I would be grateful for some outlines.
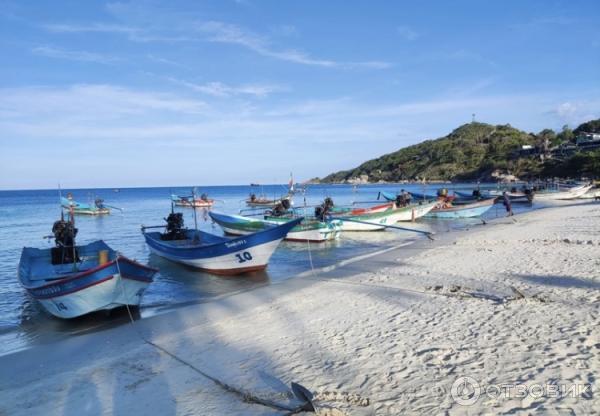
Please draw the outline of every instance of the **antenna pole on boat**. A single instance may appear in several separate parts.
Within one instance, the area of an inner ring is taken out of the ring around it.
[[[62,195],[61,186],[59,182],[58,186],[59,196],[59,205],[61,216],[61,220],[64,221],[64,213],[62,205]]]
[[[195,203],[196,197],[195,188],[192,188],[192,206],[194,218],[195,230],[194,240],[197,240],[198,238],[198,234],[197,215]]]
[[[77,258],[76,251],[75,230],[75,226],[74,209],[73,205],[70,205],[69,208],[70,220],[72,227],[72,246],[73,270],[76,271],[77,269],[77,263],[76,265]]]

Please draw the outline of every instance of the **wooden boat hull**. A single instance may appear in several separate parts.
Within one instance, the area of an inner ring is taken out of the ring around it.
[[[590,190],[581,196],[580,195],[580,199],[595,199],[600,198],[600,189],[590,189]]]
[[[279,217],[268,217],[265,219],[253,218],[237,215],[224,214],[211,212],[209,214],[213,221],[217,223],[223,230],[226,234],[235,235],[246,235],[285,223],[291,218]],[[286,241],[311,242],[322,242],[339,238],[341,234],[341,226],[336,222],[328,223],[313,221],[308,222],[305,220],[290,230],[285,238]]]
[[[255,200],[248,199],[245,201],[247,206],[251,207],[260,208],[273,208],[284,200],[290,200],[290,196],[287,196],[282,198],[274,200],[257,199]]]
[[[109,208],[104,207],[100,207],[90,204],[80,203],[73,200],[62,197],[61,200],[61,205],[64,210],[72,211],[76,215],[87,215],[92,216],[107,215],[111,212]]]
[[[72,212],[76,215],[86,215],[93,216],[106,215],[110,214],[110,209],[106,208],[98,209],[80,209],[74,208]]]
[[[363,215],[333,216],[332,218],[342,221],[341,227],[342,231],[354,232],[373,231],[383,230],[388,225],[392,225],[400,221],[408,221],[412,220],[413,215],[423,215],[433,208],[433,204],[425,204],[422,206],[410,206],[386,211],[378,213],[371,213]]]
[[[589,185],[587,186],[582,186],[572,189],[568,191],[564,191],[544,193],[539,193],[535,195],[536,201],[541,201],[564,200],[570,200],[577,199],[581,197],[587,193],[594,186]]]
[[[161,239],[161,233],[155,232],[145,232],[144,227],[142,230],[147,243],[151,251],[160,256],[175,262],[181,263],[214,274],[233,275],[265,269],[273,253],[280,243],[290,230],[301,222],[304,218],[298,218],[272,228],[257,232],[248,235],[230,239],[199,231],[199,241],[194,241],[195,230],[187,230],[187,236],[186,240],[165,241]]]
[[[51,266],[50,261],[49,249],[42,250],[24,247],[19,268],[19,280],[28,293],[42,305],[46,311],[57,317],[66,319],[78,317],[99,310],[108,310],[125,305],[138,306],[145,290],[152,281],[153,277],[157,270],[140,264],[125,257],[119,256],[102,265],[97,265],[89,269],[70,273],[62,273],[61,270],[69,270],[73,264]],[[31,262],[37,263],[45,261],[59,273],[59,279],[54,275],[49,275],[47,280],[36,276],[32,279],[32,267]],[[106,247],[105,243],[99,241],[79,248],[80,252],[86,254],[88,265],[90,260],[84,248],[91,247],[90,254]]]
[[[448,219],[459,218],[469,218],[481,216],[491,208],[494,204],[495,199],[489,199],[466,205],[453,206],[449,208],[434,208],[424,217],[431,218],[444,218]]]
[[[186,207],[205,208],[209,208],[213,206],[214,205],[214,201],[210,200],[208,201],[194,201],[194,203],[190,202],[174,201],[174,205],[182,207]]]
[[[414,221],[426,215],[436,206],[437,202],[428,202],[430,203],[417,204],[408,206],[404,208],[400,208],[401,212],[399,212],[397,218],[397,222],[410,221]]]
[[[394,208],[394,202],[389,202],[391,203],[387,203],[371,207],[359,208],[348,208],[334,207],[331,211],[333,215],[362,215],[378,213],[390,210]]]
[[[185,207],[206,208],[211,208],[214,204],[214,200],[210,199],[205,199],[197,198],[192,200],[192,197],[180,197],[176,195],[171,195],[171,200],[175,206]]]

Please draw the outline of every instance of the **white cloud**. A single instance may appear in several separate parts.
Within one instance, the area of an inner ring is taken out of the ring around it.
[[[60,24],[46,24],[42,26],[47,30],[56,33],[83,33],[87,32],[96,33],[119,33],[132,34],[140,31],[139,29],[127,26],[101,23],[93,23],[88,25]]]
[[[7,88],[0,90],[0,111],[7,114],[11,114],[11,119],[41,124],[54,120],[97,120],[101,121],[122,119],[126,122],[130,116],[143,115],[154,112],[171,116],[176,115],[194,115],[205,114],[209,109],[207,104],[201,101],[178,97],[171,94],[152,92],[137,91],[119,86],[78,84],[62,88],[41,87]]]
[[[74,51],[48,46],[40,46],[32,49],[32,53],[36,55],[41,56],[58,59],[86,62],[91,62],[105,64],[112,64],[119,60],[119,58],[113,56],[91,52],[85,51]]]
[[[328,59],[318,59],[298,50],[291,49],[277,50],[271,47],[269,40],[252,32],[244,30],[239,26],[217,21],[207,21],[197,25],[197,29],[207,35],[207,41],[233,44],[242,46],[259,54],[265,56],[285,61],[306,65],[326,67],[341,67],[354,68],[361,67],[377,69],[382,69],[390,67],[391,63],[380,61],[352,62],[340,62]]]
[[[420,37],[419,33],[418,33],[408,26],[398,26],[397,29],[398,34],[406,40],[411,41],[413,41]]]
[[[276,85],[264,84],[249,84],[237,86],[232,86],[219,82],[211,82],[203,84],[198,84],[174,78],[168,78],[168,80],[177,84],[182,85],[196,91],[216,97],[229,97],[237,95],[248,95],[263,98],[273,93],[287,91],[288,88]]]
[[[584,122],[594,119],[600,118],[600,101],[566,101],[559,104],[554,111],[551,112],[559,117],[564,123],[574,127]]]

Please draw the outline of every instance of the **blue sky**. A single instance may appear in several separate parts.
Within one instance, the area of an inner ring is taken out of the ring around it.
[[[535,132],[600,117],[600,4],[596,1],[439,1],[417,2],[383,1],[263,1],[255,0],[102,2],[98,1],[46,1],[18,2],[0,1],[0,189],[53,188],[59,182],[65,187],[103,187],[236,184],[286,182],[291,170],[298,180],[324,175],[414,143],[444,135],[475,116],[478,121],[510,125]]]

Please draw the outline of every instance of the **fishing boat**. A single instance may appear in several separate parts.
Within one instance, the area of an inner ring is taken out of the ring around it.
[[[581,196],[579,197],[582,199],[600,199],[600,187],[596,187],[591,189]]]
[[[64,209],[68,210],[72,210],[73,213],[79,215],[89,215],[93,216],[104,215],[110,214],[110,208],[104,204],[104,200],[100,198],[96,198],[93,205],[89,204],[81,203],[74,200],[71,194],[68,194],[66,198],[61,196],[61,204]]]
[[[563,191],[543,193],[536,194],[535,197],[536,201],[542,201],[565,200],[571,200],[579,198],[586,194],[591,188],[592,190],[593,185],[585,185],[573,188],[567,191]]]
[[[509,191],[505,190],[489,190],[486,195],[491,198],[504,198],[505,193],[511,202],[521,202],[530,203],[540,194],[532,192],[528,190],[524,191],[517,191],[515,188]]]
[[[288,217],[280,217],[268,216],[264,219],[248,217],[239,215],[233,215],[211,212],[209,214],[213,221],[219,225],[226,234],[235,235],[246,235],[278,226],[290,220]],[[303,242],[321,242],[338,239],[341,234],[341,226],[340,221],[335,221],[325,222],[305,219],[303,222],[297,225],[289,231],[284,240]]]
[[[205,193],[196,198],[195,195],[189,196],[180,196],[172,194],[171,199],[174,205],[179,206],[185,207],[206,208],[211,208],[214,204],[214,200],[209,198]]]
[[[438,203],[425,217],[428,218],[468,218],[481,216],[491,208],[494,204],[495,198],[488,199],[472,203],[461,205],[455,205],[445,202]]]
[[[138,263],[119,254],[100,239],[85,245],[75,245],[76,230],[72,215],[71,220],[66,222],[63,217],[53,225],[53,235],[56,247],[44,249],[28,247],[23,248],[18,270],[18,277],[21,284],[30,295],[35,299],[51,314],[60,318],[73,318],[101,310],[109,310],[125,305],[138,306],[145,290],[152,281],[154,275],[158,270]]]
[[[362,215],[372,213],[377,213],[387,211],[394,208],[394,202],[382,204],[371,207],[361,207],[357,208],[341,207],[332,207],[331,212],[336,214],[336,215],[340,214],[353,215]]]
[[[171,212],[165,225],[146,227],[142,225],[142,233],[151,251],[160,256],[176,262],[191,266],[210,273],[224,275],[233,275],[265,269],[273,253],[288,232],[302,222],[303,218],[297,218],[277,226],[236,238],[229,238],[215,235],[195,229],[183,228],[183,218],[181,213]],[[165,232],[147,232],[153,228],[165,228]]]
[[[250,207],[263,208],[273,208],[284,201],[291,202],[291,196],[289,194],[278,199],[269,199],[263,196],[260,197],[253,193],[246,200],[246,205]]]
[[[417,201],[436,201],[441,199],[448,200],[453,200],[454,196],[448,195],[447,190],[443,189],[444,190],[439,190],[437,195],[433,195],[429,194],[414,192],[407,192],[410,196],[412,200]],[[389,201],[399,202],[402,197],[402,194],[395,194],[388,192],[383,192],[383,191],[379,193],[378,199],[380,196]]]
[[[376,231],[384,229],[387,225],[392,225],[400,221],[410,221],[426,215],[433,207],[434,203],[429,204],[414,205],[388,210],[381,212],[353,215],[343,215],[339,216],[333,213],[330,218],[342,221],[341,227],[342,231]]]

